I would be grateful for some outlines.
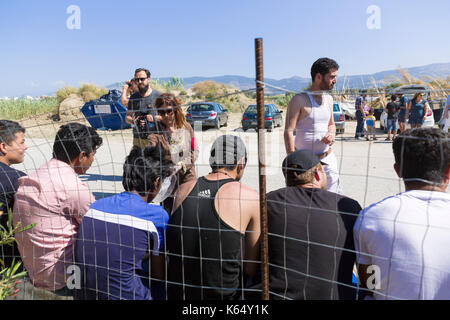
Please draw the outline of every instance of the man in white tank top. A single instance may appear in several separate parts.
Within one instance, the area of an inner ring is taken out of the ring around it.
[[[297,150],[309,149],[317,155],[325,165],[324,167],[327,177],[327,190],[333,192],[342,194],[342,189],[340,181],[336,157],[331,147],[334,143],[335,139],[336,129],[333,117],[333,99],[331,95],[321,91],[332,90],[337,80],[337,77],[339,65],[334,60],[327,58],[319,58],[311,67],[312,84],[308,94],[298,94],[292,98],[287,108],[286,120],[284,138],[287,155]],[[297,132],[294,138],[294,130]]]

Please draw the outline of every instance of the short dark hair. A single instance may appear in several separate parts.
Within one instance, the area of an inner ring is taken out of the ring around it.
[[[164,156],[164,151],[160,143],[156,144],[158,145],[147,147],[144,149],[138,146],[134,146],[124,162],[123,171],[122,185],[127,192],[134,191],[138,192],[140,196],[145,196],[148,192],[153,190],[154,183],[159,176],[160,178],[160,184],[167,177],[171,175],[173,168],[173,162]]]
[[[394,94],[392,94],[391,97],[391,101],[395,101],[397,98],[398,97]]]
[[[6,120],[0,120],[0,143],[4,143],[8,144],[12,142],[12,141],[16,139],[15,134],[19,132],[25,133],[25,128],[24,128],[18,123],[14,121]]]
[[[333,69],[339,70],[339,66],[338,64],[335,60],[328,58],[320,58],[314,62],[311,68],[311,72],[312,82],[314,82],[316,74],[319,73],[323,76],[324,76],[328,73]]]
[[[450,141],[447,133],[440,129],[436,128],[425,128],[421,127],[407,130],[398,136],[393,142],[393,150],[396,164],[398,167],[400,175],[406,182],[416,180],[424,180],[429,183],[441,183],[443,178],[443,174],[450,164]]]
[[[103,141],[94,128],[78,123],[73,122],[61,126],[56,135],[53,147],[53,157],[66,163],[70,163],[74,159],[83,151],[89,154],[95,150],[101,145]]]
[[[142,71],[144,71],[146,74],[148,79],[149,78],[151,77],[151,74],[149,70],[144,68],[140,68],[136,69],[134,74],[136,78],[136,74]]]

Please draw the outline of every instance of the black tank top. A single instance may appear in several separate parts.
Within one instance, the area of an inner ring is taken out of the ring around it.
[[[241,252],[244,245],[244,236],[237,230],[231,227],[220,218],[214,206],[215,195],[221,186],[235,180],[229,179],[211,181],[200,177],[190,194],[170,217],[166,233],[166,239],[168,263],[167,280],[168,278],[167,293],[168,299],[186,300],[210,299],[221,300],[238,299],[240,295],[242,272],[242,257]]]

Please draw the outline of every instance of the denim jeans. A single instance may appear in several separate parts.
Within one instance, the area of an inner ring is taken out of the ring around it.
[[[359,110],[356,111],[357,125],[355,134],[355,138],[358,137],[364,137],[364,118],[362,112]]]
[[[397,120],[395,119],[387,119],[387,131],[394,132],[398,131],[397,130]]]

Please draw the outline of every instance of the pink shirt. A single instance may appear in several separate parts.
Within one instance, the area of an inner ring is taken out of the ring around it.
[[[34,223],[38,223],[35,227],[27,231],[16,234],[16,238],[21,256],[30,278],[35,287],[50,290],[56,290],[66,286],[66,268],[72,264],[72,249],[73,239],[84,215],[95,198],[71,167],[64,162],[52,159],[37,170],[29,175],[18,179],[18,190],[16,194],[13,212],[13,222],[15,226],[20,221],[22,227]]]

